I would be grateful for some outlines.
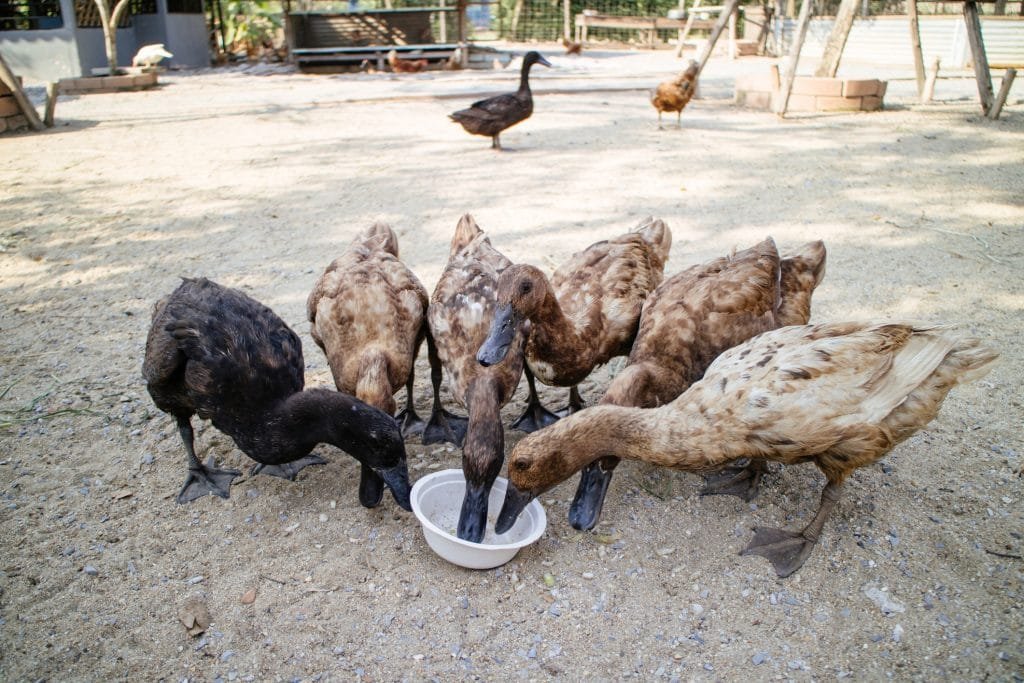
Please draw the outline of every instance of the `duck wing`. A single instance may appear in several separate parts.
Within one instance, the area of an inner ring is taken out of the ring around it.
[[[179,407],[189,407],[201,417],[218,422],[225,415],[243,420],[264,410],[270,405],[302,389],[304,384],[301,343],[297,335],[270,309],[237,290],[224,287],[205,279],[184,281],[157,309],[149,335],[143,372],[159,408],[162,397]]]
[[[478,101],[474,103],[468,108],[454,112],[449,117],[458,122],[471,132],[489,135],[494,135],[528,117],[532,114],[532,97],[527,93],[523,94],[518,92],[504,94]]]

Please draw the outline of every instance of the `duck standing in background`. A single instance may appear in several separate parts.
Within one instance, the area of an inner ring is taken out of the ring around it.
[[[230,485],[240,471],[214,468],[212,458],[205,466],[195,455],[191,416],[198,415],[232,438],[240,450],[258,463],[252,470],[291,479],[305,466],[325,462],[309,452],[319,443],[329,443],[347,452],[382,478],[401,507],[410,511],[409,488],[404,442],[394,418],[346,394],[320,388],[304,389],[304,367],[300,339],[273,311],[239,291],[202,278],[185,280],[167,297],[156,304],[146,346],[143,373],[150,394],[158,408],[175,418],[189,459],[189,474],[176,500],[183,504],[210,493],[228,499]]]
[[[823,242],[811,242],[781,260],[772,238],[747,249],[691,267],[662,282],[644,302],[639,329],[626,365],[612,381],[599,404],[652,409],[670,402],[703,376],[706,369],[722,352],[763,332],[785,325],[806,324],[810,317],[810,297],[824,276],[826,255]],[[604,457],[584,467],[569,513],[570,525],[579,530],[590,530],[597,524],[615,467],[620,463],[616,457]],[[745,467],[727,470],[710,478],[704,493],[730,493],[752,500],[765,469],[763,461],[754,461]]]
[[[504,463],[504,435],[499,409],[514,395],[523,368],[522,347],[524,336],[523,323],[517,324],[509,344],[511,349],[502,362],[485,367],[476,362],[476,351],[487,335],[490,322],[494,315],[496,286],[500,273],[511,265],[510,261],[492,246],[488,237],[468,214],[461,217],[451,244],[449,260],[431,298],[428,317],[439,355],[448,374],[453,395],[468,410],[468,420],[435,411],[424,434],[424,444],[444,439],[455,440],[463,449],[463,469],[466,481],[466,490],[457,527],[457,538],[480,543],[486,532],[489,492]]]
[[[553,66],[536,51],[530,51],[524,56],[522,64],[519,89],[513,93],[502,94],[473,103],[469,108],[457,111],[449,115],[452,120],[460,123],[468,133],[479,135],[492,137],[492,149],[501,150],[500,133],[506,129],[530,117],[533,111],[532,94],[529,85],[529,72],[534,64],[539,63],[548,67]]]
[[[343,254],[332,262],[315,284],[307,300],[307,313],[311,336],[327,357],[337,389],[391,415],[395,414],[394,392],[406,386],[406,407],[397,417],[404,436],[421,432],[425,426],[413,407],[413,389],[415,361],[422,343],[426,337],[432,370],[436,370],[439,385],[441,368],[426,321],[428,293],[415,275],[399,258],[397,237],[388,224],[377,222],[362,231]],[[378,504],[383,494],[384,483],[371,467],[361,466],[360,501],[369,508]]]
[[[635,338],[644,300],[661,281],[672,239],[671,231],[663,221],[648,217],[630,232],[609,240],[598,242],[575,254],[555,272],[550,281],[538,268],[523,264],[514,265],[502,273],[498,283],[497,306],[490,332],[479,349],[477,359],[485,366],[501,361],[512,346],[513,334],[526,319],[530,321],[526,352],[529,397],[526,413],[512,425],[526,432],[537,431],[559,418],[542,406],[537,396],[533,376],[548,385],[570,387],[568,413],[581,409],[583,403],[576,386],[598,366],[616,356],[628,354]]]
[[[670,404],[654,409],[596,406],[569,417],[516,443],[508,464],[510,484],[496,526],[497,534],[508,530],[528,502],[589,463],[610,454],[686,471],[710,471],[745,457],[789,463],[813,462],[827,478],[817,513],[799,532],[760,527],[742,554],[759,554],[769,559],[780,577],[787,577],[802,566],[819,539],[824,524],[840,498],[843,482],[855,469],[872,464],[935,418],[948,392],[957,384],[982,377],[999,355],[979,342],[943,327],[906,322],[872,323],[858,322],[785,327],[764,333],[718,356],[701,379]]]

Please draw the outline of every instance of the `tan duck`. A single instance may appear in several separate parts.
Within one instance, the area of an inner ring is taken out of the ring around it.
[[[801,567],[819,538],[824,523],[840,497],[843,482],[855,469],[874,463],[936,416],[944,399],[954,385],[983,376],[998,355],[975,339],[963,337],[947,328],[907,323],[844,323],[786,327],[764,333],[720,355],[703,377],[669,405],[651,409],[599,406],[580,412],[518,442],[509,461],[510,486],[495,529],[499,533],[509,528],[527,502],[600,457],[614,455],[687,471],[708,471],[745,457],[786,463],[813,462],[827,478],[818,511],[809,524],[799,532],[761,527],[742,554],[761,554],[770,560],[781,578],[791,574]]]
[[[490,488],[501,469],[504,459],[504,436],[499,409],[512,397],[521,376],[523,364],[521,349],[524,337],[523,324],[517,324],[510,340],[511,350],[502,362],[485,367],[476,362],[476,351],[487,335],[490,322],[494,315],[496,284],[501,273],[512,263],[493,247],[471,216],[465,215],[460,220],[452,241],[449,260],[431,298],[428,316],[430,327],[454,397],[468,412],[468,421],[436,409],[424,434],[424,442],[429,443],[445,439],[454,441],[463,447],[463,469],[466,481],[466,490],[457,527],[457,537],[479,543],[485,535]]]
[[[548,385],[570,387],[569,413],[581,409],[583,404],[576,387],[594,368],[629,352],[634,340],[643,303],[650,292],[661,282],[672,239],[671,231],[663,221],[647,217],[633,231],[609,240],[598,242],[575,254],[555,272],[550,281],[539,268],[519,263],[503,272],[498,283],[497,308],[489,334],[476,356],[483,366],[500,362],[510,347],[513,333],[525,319],[531,322],[525,351],[528,370],[529,399],[526,413],[512,425],[529,433],[554,422],[558,417],[543,407],[537,397],[533,377]]]
[[[429,294],[412,271],[398,259],[398,238],[387,224],[377,222],[362,231],[343,254],[332,262],[315,284],[307,300],[307,314],[313,339],[326,355],[338,390],[351,395],[391,415],[395,415],[394,393],[404,385],[406,389],[406,407],[398,417],[404,435],[421,432],[424,426],[413,408],[414,365],[422,341],[427,337],[430,360],[440,382],[440,366],[427,333],[426,313]],[[383,493],[383,482],[370,468],[362,466],[359,498],[365,506],[377,505]]]
[[[697,78],[699,71],[699,64],[695,61],[691,61],[688,67],[676,78],[660,83],[651,95],[652,104],[658,112],[658,124],[660,130],[662,121],[662,112],[677,112],[677,126],[681,126],[681,113],[695,94],[697,85]]]
[[[611,382],[600,404],[650,408],[671,402],[702,376],[713,360],[724,351],[760,333],[786,325],[806,324],[809,320],[811,295],[824,276],[826,255],[824,244],[817,240],[780,260],[774,241],[769,238],[750,248],[691,267],[662,282],[644,302],[639,329],[626,366]],[[585,467],[568,516],[573,527],[583,530],[592,529],[598,522],[617,458],[605,457]],[[731,493],[752,500],[765,469],[762,461],[754,461],[750,466],[727,471],[710,479],[705,493]]]
[[[191,416],[198,415],[232,438],[241,451],[259,463],[253,471],[293,479],[301,467],[325,462],[309,452],[319,443],[328,443],[348,452],[387,484],[400,506],[410,509],[405,447],[398,425],[391,416],[344,393],[325,389],[304,389],[304,368],[301,344],[296,334],[270,309],[237,290],[202,279],[185,279],[175,291],[156,304],[146,346],[143,373],[149,392],[158,408],[175,417],[189,461],[189,474],[176,499],[181,504],[210,493],[228,499],[230,484],[241,472],[213,467],[212,457],[205,466],[195,455]]]
[[[449,115],[452,120],[459,123],[468,133],[492,137],[492,149],[501,150],[500,135],[504,130],[530,117],[533,112],[533,102],[529,82],[529,74],[533,65],[538,63],[551,68],[550,63],[536,51],[530,51],[524,56],[521,69],[519,89],[515,92],[503,94],[475,102],[469,108],[457,111]]]

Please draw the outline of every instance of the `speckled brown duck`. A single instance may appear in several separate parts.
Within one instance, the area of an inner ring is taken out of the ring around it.
[[[189,474],[176,499],[182,504],[209,493],[228,499],[230,486],[239,471],[214,467],[212,459],[205,465],[195,455],[191,416],[198,415],[232,438],[240,450],[258,463],[253,470],[291,479],[306,465],[325,462],[309,452],[319,443],[329,443],[347,452],[382,478],[401,507],[410,510],[406,455],[401,433],[393,417],[346,394],[326,389],[304,389],[304,367],[300,339],[273,311],[239,291],[202,278],[185,280],[167,297],[156,304],[146,346],[143,374],[148,390],[158,408],[175,417],[189,460]]]
[[[583,404],[576,387],[596,367],[616,356],[628,354],[635,338],[643,302],[651,291],[661,282],[672,239],[670,229],[663,221],[647,217],[632,231],[609,240],[598,242],[575,254],[548,279],[539,268],[519,263],[503,272],[498,283],[497,308],[490,331],[477,356],[481,364],[488,365],[501,361],[510,346],[513,331],[526,319],[531,322],[525,351],[528,371],[529,398],[526,413],[512,425],[529,433],[554,422],[558,417],[542,406],[536,394],[533,377],[548,385],[571,388],[568,413],[581,409]]]
[[[496,304],[495,296],[498,278],[512,263],[491,245],[490,241],[469,214],[461,218],[452,240],[449,261],[431,297],[428,318],[439,356],[447,373],[452,395],[468,412],[468,420],[435,410],[424,434],[425,444],[446,439],[462,445],[466,490],[457,527],[457,537],[479,543],[485,534],[490,489],[504,462],[504,437],[500,409],[513,395],[522,373],[523,323],[516,324],[509,343],[510,350],[502,361],[485,367],[476,362],[476,352],[487,335]]]
[[[770,237],[754,246],[689,268],[663,281],[644,302],[639,329],[625,368],[612,380],[600,404],[650,408],[669,403],[702,377],[709,364],[724,351],[760,333],[786,325],[805,324],[809,321],[811,296],[825,274],[826,253],[823,242],[810,242],[781,260],[774,241]],[[577,529],[590,530],[598,523],[612,475],[619,460],[608,456],[588,465],[583,471],[569,514],[570,523]],[[711,476],[705,493],[730,493],[752,500],[764,471],[763,463],[757,461],[746,467]]]
[[[533,102],[529,82],[529,74],[533,65],[538,63],[551,68],[550,63],[536,51],[530,51],[524,57],[522,63],[519,88],[516,92],[503,94],[474,102],[469,108],[457,111],[449,115],[452,120],[459,123],[467,132],[477,135],[492,137],[492,149],[501,150],[500,135],[506,129],[530,117],[533,112]]]
[[[874,463],[934,418],[952,386],[983,376],[998,355],[977,341],[946,328],[907,322],[869,323],[860,322],[783,327],[760,335],[725,352],[712,363],[702,379],[667,406],[649,409],[602,405],[582,411],[518,442],[509,459],[510,486],[495,528],[499,533],[509,528],[527,502],[600,457],[614,455],[686,471],[709,471],[746,457],[788,463],[813,462],[828,479],[816,515],[800,532],[760,527],[742,554],[758,554],[768,558],[781,578],[796,572],[809,556],[841,494],[842,484],[855,469]]]
[[[311,336],[327,357],[337,389],[393,416],[396,409],[394,393],[406,387],[406,407],[398,417],[404,436],[422,432],[424,426],[413,406],[414,365],[422,342],[427,338],[430,361],[440,383],[440,364],[428,333],[426,318],[429,294],[416,276],[399,258],[397,235],[386,223],[376,222],[357,235],[344,253],[331,263],[315,284],[307,300],[307,312]],[[367,465],[361,467],[360,500],[366,506],[376,505],[383,495],[384,483]]]

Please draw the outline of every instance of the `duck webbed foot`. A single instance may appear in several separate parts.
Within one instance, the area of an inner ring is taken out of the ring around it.
[[[397,414],[395,418],[399,424],[403,438],[407,438],[422,434],[426,428],[426,424],[415,411],[410,403],[408,406]]]
[[[527,433],[532,433],[550,425],[557,421],[559,417],[544,407],[539,400],[535,400],[529,402],[525,411],[521,416],[511,423],[511,427]]]
[[[196,460],[189,468],[187,477],[176,498],[178,504],[185,504],[210,493],[225,499],[229,498],[229,492],[233,479],[241,475],[240,470],[215,468],[214,457],[210,456],[205,465]]]
[[[740,467],[727,467],[715,473],[705,477],[705,487],[701,490],[700,495],[735,495],[748,502],[752,500],[758,495],[760,483],[763,477],[768,471],[767,463],[761,460],[752,460],[747,465]]]
[[[840,486],[829,482],[822,493],[821,504],[814,518],[801,532],[794,532],[768,527],[756,527],[753,541],[739,554],[743,555],[752,554],[760,555],[769,560],[780,578],[785,578],[796,572],[803,565],[818,541],[823,525],[839,498]]]
[[[435,409],[423,431],[422,444],[428,444],[448,442],[462,448],[468,426],[468,418],[457,416],[443,409]]]
[[[305,467],[313,465],[322,465],[328,462],[317,455],[311,454],[301,458],[287,463],[273,464],[258,463],[254,465],[250,473],[253,477],[257,474],[264,474],[294,481],[299,472]]]

